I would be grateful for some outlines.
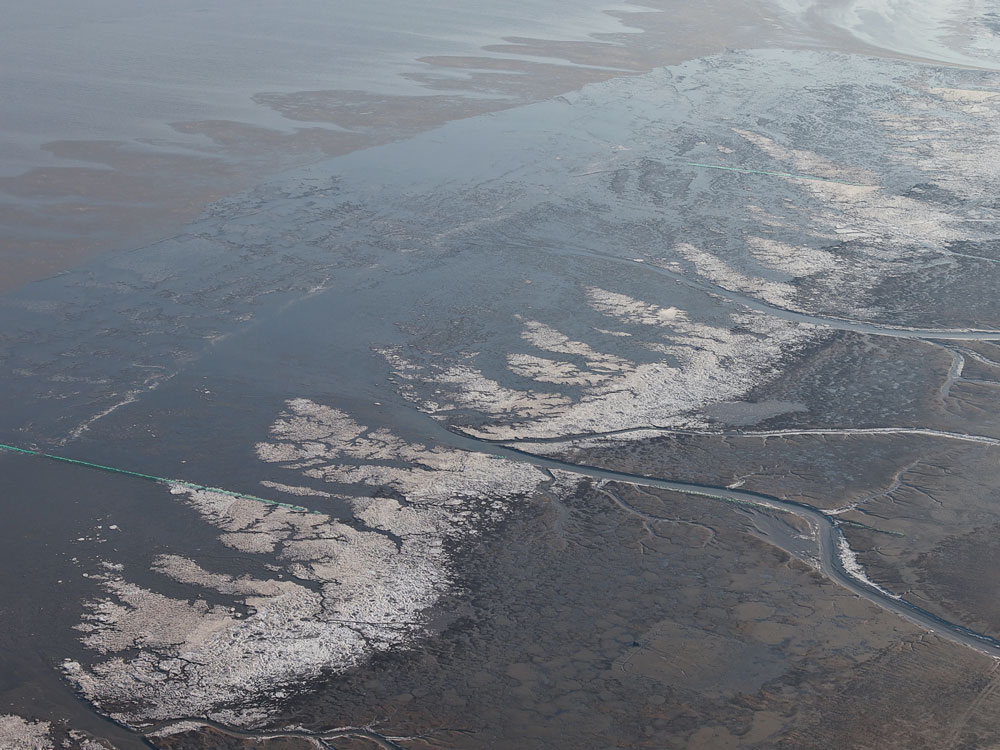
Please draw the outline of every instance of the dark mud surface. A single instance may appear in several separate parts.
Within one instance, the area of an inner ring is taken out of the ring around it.
[[[970,726],[959,727],[954,714],[993,681],[993,661],[915,630],[827,582],[810,569],[758,539],[751,518],[674,494],[610,485],[600,492],[583,485],[561,501],[542,497],[503,526],[466,566],[465,593],[448,604],[461,615],[458,621],[416,652],[380,659],[359,674],[343,674],[287,714],[286,721],[320,730],[330,715],[421,739],[403,745],[460,748],[501,747],[820,747],[935,746],[923,743],[946,728],[961,729],[965,737],[990,737],[999,705],[989,701]],[[602,492],[615,492],[637,509],[663,519],[649,524],[620,510]],[[179,747],[216,747],[211,733],[202,744],[190,734]]]

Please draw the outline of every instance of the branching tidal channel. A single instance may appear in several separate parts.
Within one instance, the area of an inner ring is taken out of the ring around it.
[[[725,437],[756,437],[908,435],[1000,447],[1000,438],[921,428],[804,429],[767,431],[687,431],[652,425],[606,432],[520,440],[484,440],[445,427],[424,415],[430,439],[442,445],[597,480],[598,484],[617,483],[653,488],[733,504],[749,512],[789,513],[806,522],[813,531],[810,537],[766,533],[767,541],[818,570],[826,578],[867,601],[945,639],[1000,660],[1000,641],[937,615],[870,580],[855,558],[841,527],[838,510],[826,511],[807,504],[752,491],[670,480],[602,468],[531,453],[530,445],[576,442],[644,432]],[[315,732],[303,730],[247,730],[226,725],[201,717],[172,720],[147,729],[145,737],[208,728],[234,738],[261,741],[282,738],[302,738],[320,748],[332,748],[332,740],[349,737],[364,739],[385,750],[399,750],[398,742],[416,738],[392,737],[375,732],[371,727],[347,727]],[[876,324],[817,317],[779,308],[714,286],[711,290],[738,304],[799,322],[835,329],[903,339],[1000,340],[1000,331],[895,328]],[[302,512],[316,511],[255,496],[135,472],[12,446],[0,445],[2,450],[36,460],[48,459],[134,478],[218,492]],[[701,286],[685,276],[650,264],[648,268],[689,284]],[[961,376],[961,369],[951,367],[948,385]],[[624,512],[638,512],[617,503]]]

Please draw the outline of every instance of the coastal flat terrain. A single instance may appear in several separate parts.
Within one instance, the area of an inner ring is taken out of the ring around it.
[[[279,148],[264,149],[276,174],[227,188],[159,241],[94,257],[0,294],[1,487],[6,517],[0,563],[0,747],[207,750],[226,748],[981,748],[999,743],[995,476],[1000,457],[1000,323],[996,188],[1000,80],[991,68],[987,9],[956,43],[946,13],[922,19],[909,47],[827,4],[798,14],[780,5],[738,28],[752,37],[771,22],[770,41],[724,48],[703,18],[697,48],[668,61],[646,54],[670,20],[649,10],[642,43],[611,36],[544,44],[566,62],[558,74],[526,66],[517,105],[477,108],[467,90],[396,110],[303,91],[264,97],[281,116],[360,129],[388,123],[385,136],[294,165]],[[485,54],[447,63],[499,84],[504,79]],[[541,41],[507,42],[539,58]]]

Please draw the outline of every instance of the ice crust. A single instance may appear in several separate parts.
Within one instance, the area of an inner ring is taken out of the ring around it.
[[[293,399],[271,428],[271,440],[256,446],[262,461],[283,464],[307,477],[357,485],[359,490],[392,487],[400,498],[365,496],[350,497],[355,521],[349,524],[322,513],[306,513],[212,492],[175,486],[172,492],[218,530],[221,542],[239,552],[264,555],[276,577],[266,579],[211,571],[195,560],[167,553],[156,558],[152,570],[203,593],[205,598],[175,599],[132,582],[121,564],[106,565],[100,581],[107,596],[91,601],[80,628],[84,644],[99,657],[86,666],[75,660],[64,665],[66,673],[91,701],[125,724],[139,726],[180,716],[205,716],[245,726],[266,718],[268,710],[311,679],[355,666],[375,652],[410,644],[427,633],[423,615],[452,580],[449,542],[479,534],[491,518],[497,520],[548,477],[537,469],[483,455],[405,442],[387,430],[368,430],[341,411],[304,399]],[[249,613],[208,601],[219,594],[235,598]],[[396,465],[377,463],[391,458]]]
[[[525,340],[536,348],[537,354],[510,355],[507,362],[511,373],[538,381],[540,389],[549,384],[580,386],[582,393],[579,397],[533,389],[518,391],[504,386],[467,364],[447,369],[443,374],[409,361],[397,350],[384,351],[402,385],[401,389],[429,413],[445,418],[471,410],[488,418],[484,425],[463,427],[471,435],[493,439],[536,438],[627,429],[651,425],[689,427],[708,424],[695,411],[714,402],[737,400],[779,372],[783,360],[815,337],[814,329],[757,313],[742,313],[732,316],[739,329],[691,322],[683,309],[665,307],[595,287],[587,291],[590,307],[616,322],[655,330],[651,340],[647,330],[645,348],[665,357],[661,362],[635,362],[572,339],[551,326],[530,320],[523,321]],[[435,401],[421,401],[418,394],[434,387]],[[574,355],[575,362],[557,359],[551,355]]]
[[[0,716],[0,748],[9,748],[13,750],[50,750],[54,747],[50,734],[51,725],[47,722],[41,721],[28,721],[18,715],[6,714]]]

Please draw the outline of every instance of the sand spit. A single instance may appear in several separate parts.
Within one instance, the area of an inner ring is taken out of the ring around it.
[[[304,513],[220,494],[177,486],[172,492],[218,530],[220,542],[241,553],[261,556],[276,577],[268,579],[214,572],[196,560],[173,554],[158,555],[152,569],[206,597],[178,600],[132,582],[121,564],[107,564],[100,580],[106,596],[90,602],[80,629],[84,646],[99,656],[88,666],[72,660],[63,666],[68,676],[94,704],[120,722],[136,727],[183,716],[203,716],[242,727],[259,722],[311,678],[357,665],[372,653],[410,644],[427,632],[422,615],[449,585],[451,573],[447,542],[476,534],[548,478],[541,471],[490,457],[408,443],[386,430],[368,430],[341,411],[296,398],[272,426],[272,440],[256,446],[259,457],[317,480],[358,485],[358,490],[390,487],[399,498],[364,496],[350,498],[355,518],[349,524],[322,513]],[[208,603],[219,594],[235,598],[240,608]],[[305,495],[298,486],[288,486],[294,494]]]

